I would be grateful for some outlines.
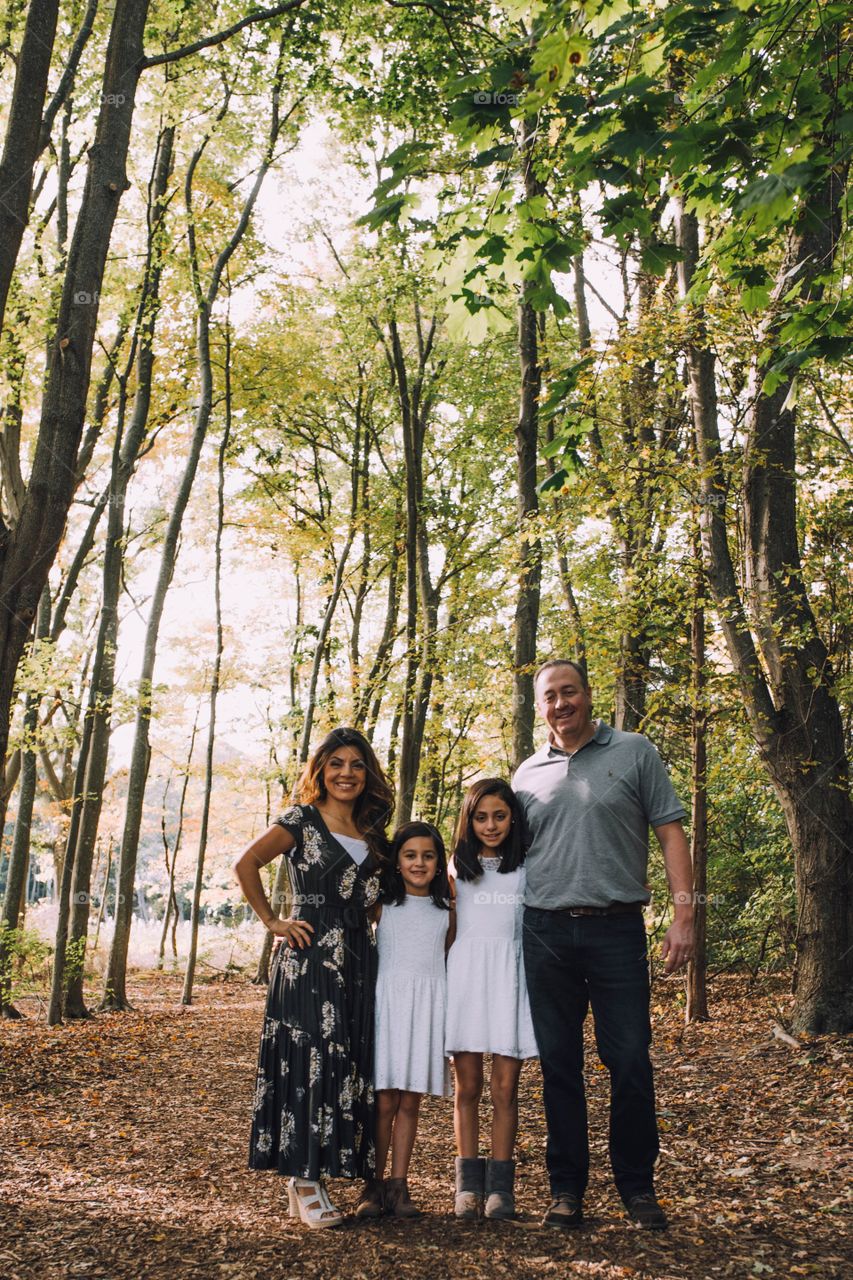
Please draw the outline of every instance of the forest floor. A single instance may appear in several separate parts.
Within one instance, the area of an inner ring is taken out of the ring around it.
[[[528,1063],[522,1077],[518,1196],[523,1215],[517,1223],[458,1223],[452,1216],[452,1103],[436,1099],[426,1102],[410,1181],[415,1200],[431,1211],[415,1223],[387,1219],[311,1234],[287,1218],[283,1179],[246,1168],[248,1124],[263,992],[242,979],[199,987],[195,1006],[182,1008],[178,979],[139,975],[130,990],[135,1012],[49,1029],[37,1001],[24,1001],[29,1020],[0,1024],[0,1276],[7,1280],[84,1277],[88,1280],[244,1280],[516,1277],[693,1278],[818,1276],[825,1280],[853,1275],[849,1206],[850,1117],[844,1108],[853,1044],[825,1036],[796,1049],[771,1035],[788,1002],[781,981],[749,987],[744,979],[716,978],[711,990],[712,1021],[684,1029],[680,983],[656,984],[653,993],[656,1068],[662,1145],[657,1187],[672,1221],[668,1233],[644,1233],[626,1222],[610,1178],[606,1154],[607,1080],[592,1050],[587,1063],[593,1160],[585,1229],[567,1234],[538,1225],[547,1200],[539,1066]],[[332,1183],[333,1197],[345,1208],[354,1206],[356,1187]]]

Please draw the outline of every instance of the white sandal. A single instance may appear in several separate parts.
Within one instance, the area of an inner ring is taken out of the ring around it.
[[[312,1229],[332,1228],[343,1224],[344,1219],[342,1214],[331,1202],[322,1183],[300,1178],[291,1178],[288,1182],[288,1192],[289,1214],[291,1218],[300,1218],[303,1224]],[[299,1188],[310,1189],[306,1194],[300,1194]]]

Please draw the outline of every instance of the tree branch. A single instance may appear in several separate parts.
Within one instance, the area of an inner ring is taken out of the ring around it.
[[[98,6],[98,0],[89,0],[81,25],[73,44],[57,88],[42,117],[38,146],[38,155],[42,154],[50,142],[52,127],[56,116],[63,105],[74,81],[83,51],[92,31]]]
[[[221,44],[247,26],[277,17],[301,7],[306,0],[287,0],[287,2],[262,10],[258,10],[242,19],[225,30],[174,50],[151,56],[146,56],[143,60],[143,69],[174,62],[207,48]]]

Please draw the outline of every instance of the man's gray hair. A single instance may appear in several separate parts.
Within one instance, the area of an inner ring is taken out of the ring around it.
[[[571,659],[558,658],[547,661],[540,665],[534,676],[534,690],[541,675],[551,669],[559,667],[569,667],[573,669],[581,680],[582,687],[585,691],[589,691],[589,684],[585,665]]]

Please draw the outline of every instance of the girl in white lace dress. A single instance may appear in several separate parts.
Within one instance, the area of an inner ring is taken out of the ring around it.
[[[522,820],[516,797],[503,779],[485,779],[474,784],[465,795],[458,822],[450,873],[456,919],[455,939],[448,956],[448,1002],[445,1049],[453,1058],[455,1081],[454,1125],[457,1147],[455,1213],[460,1218],[493,1217],[515,1217],[513,1154],[518,1123],[518,1084],[523,1060],[538,1057],[528,999],[521,946],[525,876]],[[479,1103],[483,1088],[483,1057],[492,1054],[490,1089],[493,1109],[490,1160],[479,1158]]]
[[[375,1089],[376,1093],[376,1178],[382,1181],[389,1150],[391,1154],[391,1176],[383,1184],[384,1211],[400,1217],[415,1217],[419,1212],[410,1200],[406,1181],[417,1128],[421,1097],[426,1093],[442,1096],[450,1095],[448,1068],[444,1052],[446,992],[445,956],[450,917],[446,857],[441,835],[429,823],[409,822],[396,832],[392,842],[391,869],[377,913],[378,974],[376,993]]]

